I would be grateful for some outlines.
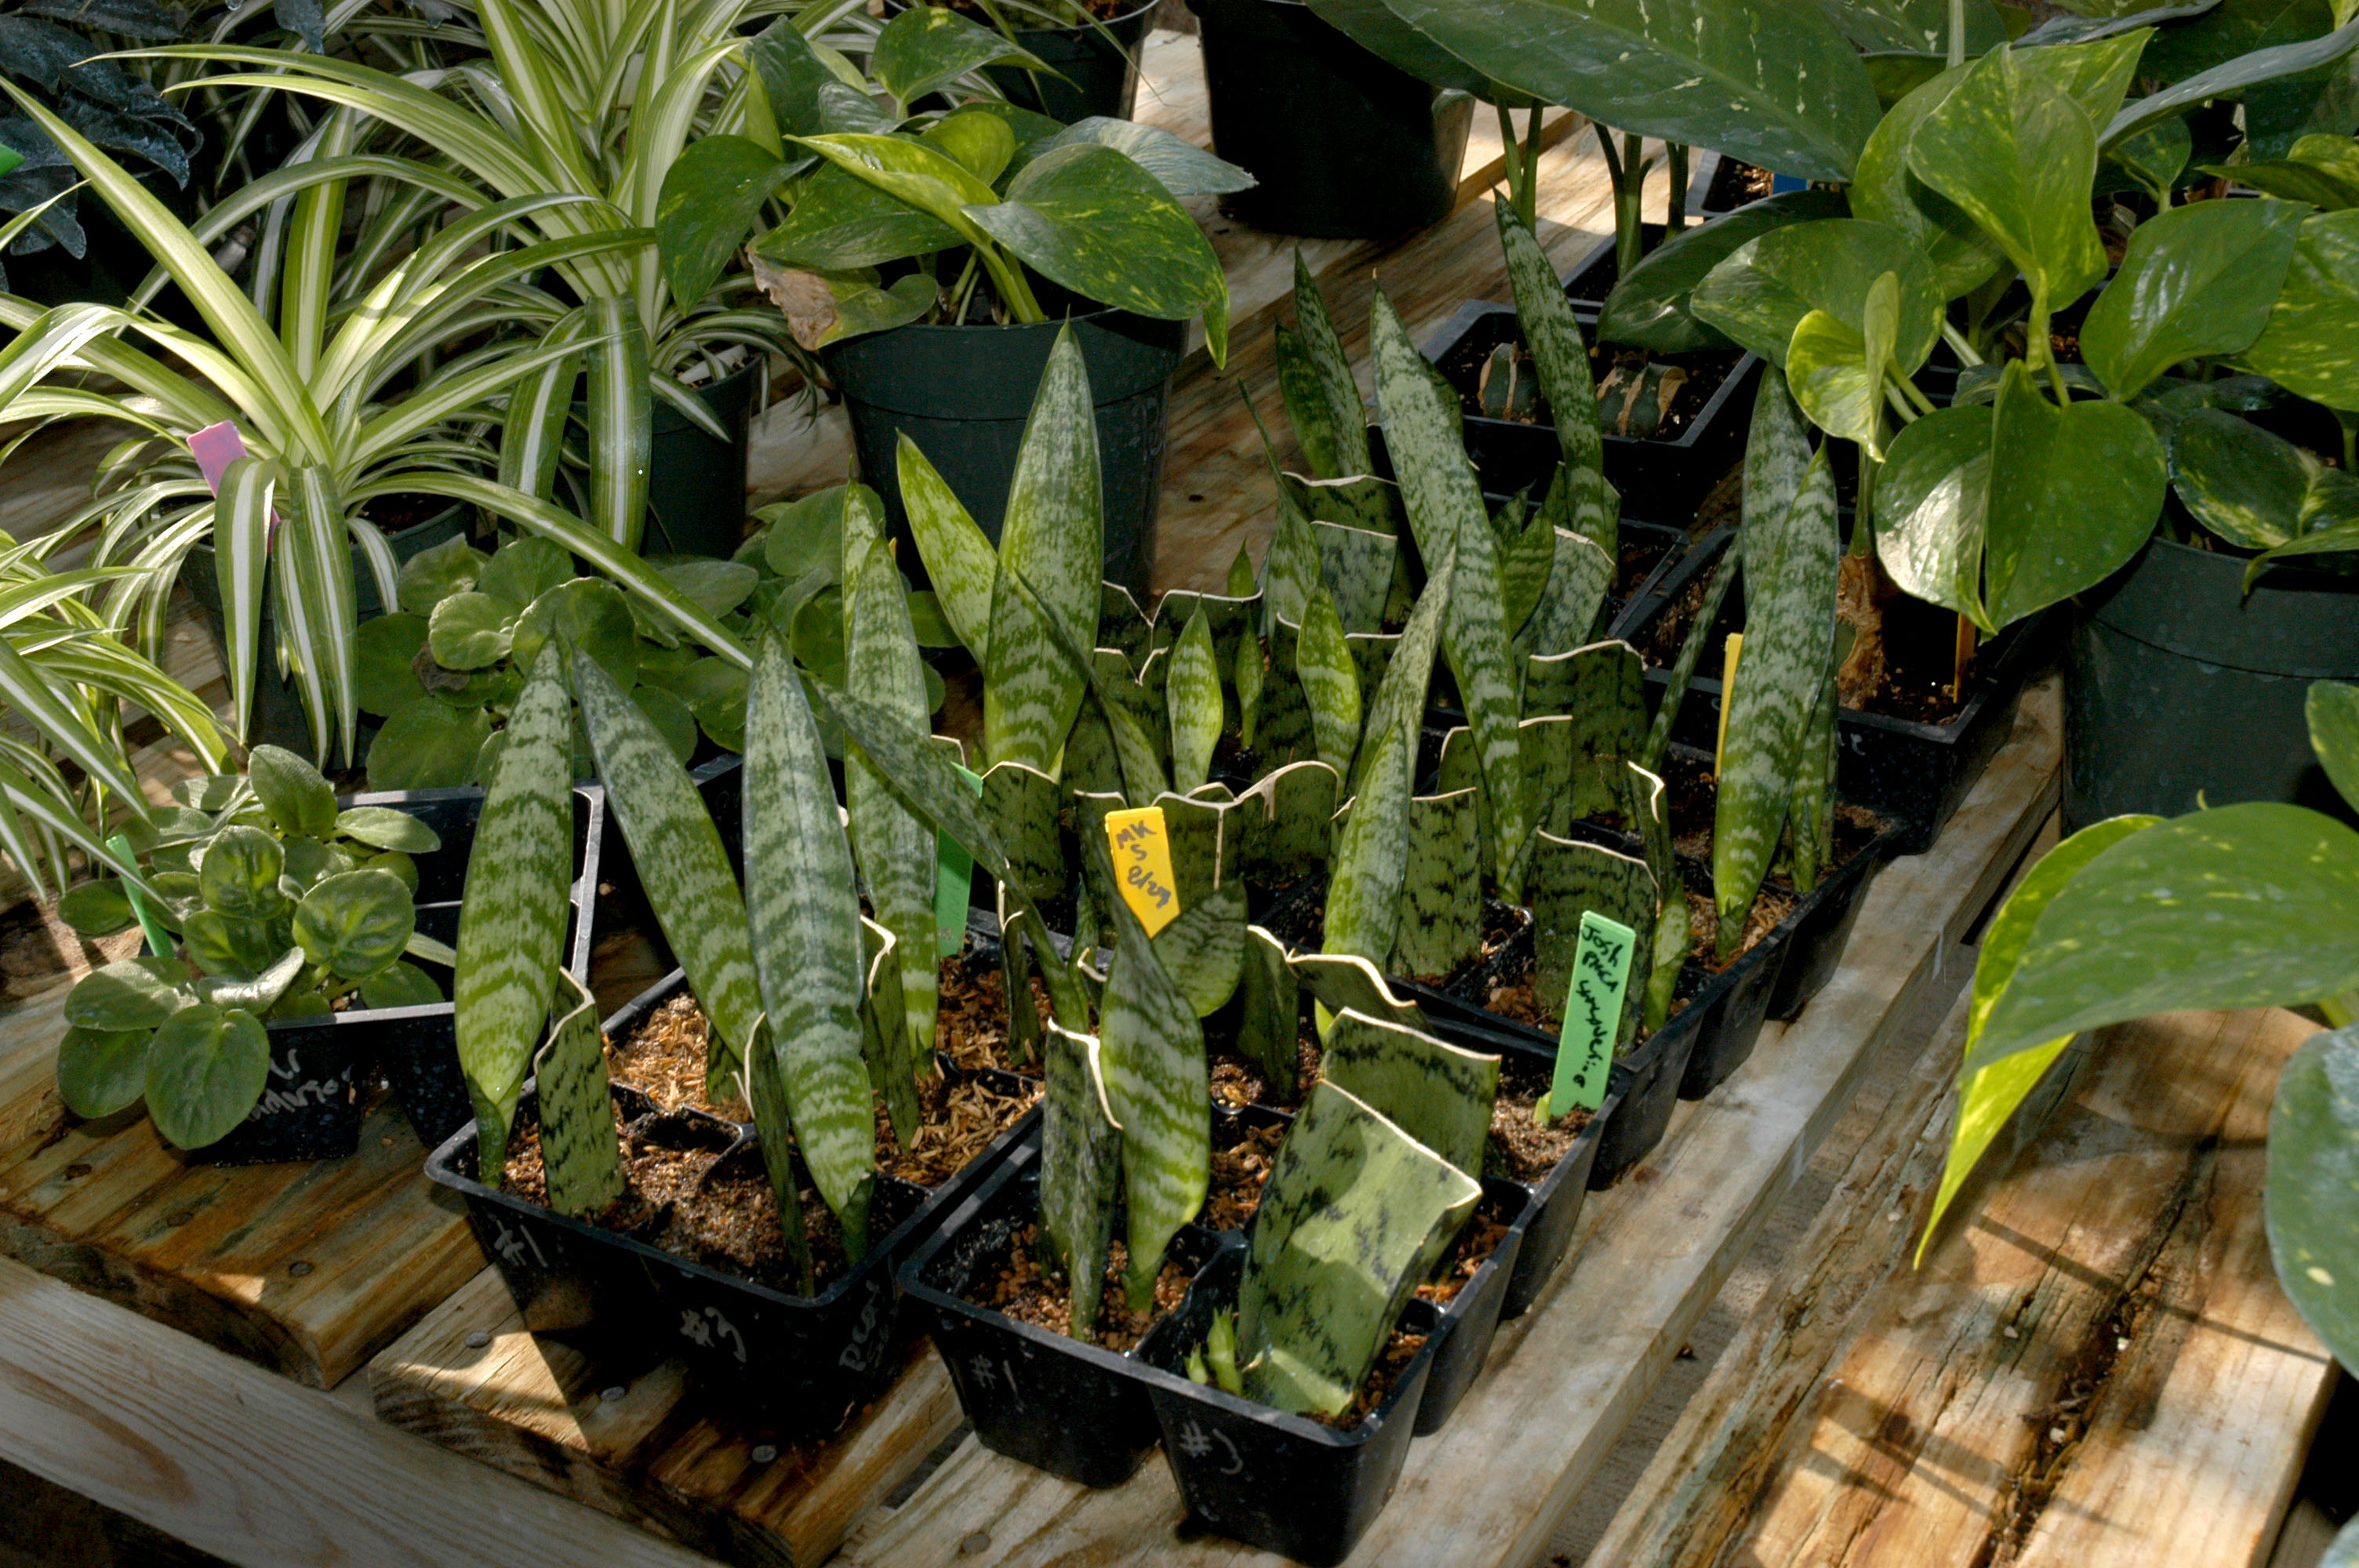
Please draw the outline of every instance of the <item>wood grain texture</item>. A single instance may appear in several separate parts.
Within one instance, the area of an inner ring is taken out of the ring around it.
[[[1919,1563],[2203,1567],[2267,1562],[2334,1372],[2273,1281],[2260,1212],[2267,1110],[2283,1062],[2314,1026],[2283,1011],[2169,1015],[2099,1033],[2065,1107],[1911,1273],[1904,1254],[1929,1206],[1949,1132],[1945,1096],[1911,1141],[1886,1141],[1870,1200],[1813,1235],[1663,1446],[1592,1561],[1685,1566],[1799,1563],[1864,1568]]]
[[[684,1368],[675,1360],[643,1369],[602,1367],[556,1342],[538,1343],[525,1328],[495,1271],[485,1271],[369,1364],[368,1382],[381,1420],[591,1507],[734,1563],[810,1567],[829,1556],[853,1521],[883,1502],[960,1424],[958,1401],[941,1363],[929,1348],[919,1350],[890,1390],[831,1442],[781,1445],[757,1459],[756,1437],[698,1417],[684,1402]]]
[[[342,1409],[331,1396],[304,1389],[8,1260],[0,1259],[0,1458],[216,1556],[261,1568],[500,1563],[508,1568],[689,1568],[705,1559]]]
[[[1663,1146],[1619,1188],[1591,1198],[1571,1258],[1524,1317],[1502,1328],[1488,1365],[1441,1437],[1415,1445],[1393,1498],[1350,1561],[1361,1564],[1443,1563],[1524,1568],[1619,1435],[1784,1192],[1799,1174],[1872,1060],[1920,996],[1964,979],[1944,957],[1995,894],[2053,806],[2060,720],[2052,682],[2027,693],[2016,730],[1930,853],[1888,865],[1872,888],[1857,928],[1878,938],[1855,942],[1840,974],[1792,1025],[1767,1030],[1754,1057],[1708,1100],[1681,1107]],[[943,1563],[1274,1564],[1280,1561],[1216,1538],[1186,1539],[1169,1467],[1155,1459],[1124,1487],[1093,1493],[990,1454],[970,1439],[897,1510],[876,1516],[847,1541],[843,1561],[867,1568],[928,1568]]]

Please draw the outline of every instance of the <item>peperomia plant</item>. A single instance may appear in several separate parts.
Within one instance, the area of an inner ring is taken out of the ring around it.
[[[2266,1207],[2270,1251],[2279,1282],[2308,1325],[2346,1367],[2359,1366],[2359,1256],[2350,1208],[2359,1129],[2359,834],[2325,814],[2286,804],[2245,802],[2168,819],[2127,816],[2098,823],[2066,839],[2033,867],[1990,923],[1977,963],[1952,1144],[1919,1256],[1998,1133],[2082,1031],[2167,1011],[2316,1004],[2334,1026],[2302,1044],[2279,1076],[2268,1128]],[[2345,803],[2359,806],[2359,687],[2320,681],[2310,687],[2307,706],[2311,746]],[[2345,1551],[2359,1538],[2347,1528],[2338,1541]]]
[[[414,816],[386,807],[339,808],[328,781],[300,757],[270,746],[256,747],[245,776],[204,776],[177,787],[178,806],[131,835],[154,894],[112,877],[85,882],[66,893],[60,914],[84,936],[103,936],[139,924],[160,951],[103,966],[82,979],[67,1000],[57,1071],[60,1098],[77,1115],[105,1116],[144,1098],[159,1133],[181,1148],[199,1149],[221,1140],[252,1111],[266,1086],[271,1054],[267,1022],[327,1014],[342,1002],[380,1009],[441,1000],[441,989],[405,954],[447,965],[452,952],[416,933],[414,855],[439,849],[439,836]]]

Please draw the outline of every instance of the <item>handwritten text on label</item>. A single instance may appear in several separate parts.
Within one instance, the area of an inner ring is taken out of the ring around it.
[[[1582,915],[1571,985],[1564,1008],[1560,1043],[1548,1103],[1551,1115],[1561,1115],[1576,1108],[1595,1110],[1603,1104],[1620,1022],[1636,934],[1628,927],[1592,909]]]
[[[1123,898],[1150,937],[1160,931],[1180,914],[1165,817],[1159,806],[1108,812],[1104,826]]]

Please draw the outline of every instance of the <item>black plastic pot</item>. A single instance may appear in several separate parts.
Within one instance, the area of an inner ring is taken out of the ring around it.
[[[1006,325],[911,325],[841,341],[822,351],[825,366],[845,398],[863,477],[884,496],[890,528],[906,537],[908,523],[897,483],[897,439],[910,436],[990,537],[997,541],[1023,430],[1051,348],[1065,321]],[[1071,316],[1094,400],[1104,498],[1104,578],[1141,589],[1148,579],[1166,449],[1166,418],[1170,380],[1184,355],[1187,326],[1102,308]],[[920,569],[914,549],[904,547],[900,557],[906,569]]]
[[[1875,841],[1831,871],[1791,918],[1786,953],[1768,1005],[1768,1017],[1780,1022],[1792,1021],[1837,972],[1872,879],[1908,830],[1897,825],[1886,827]]]
[[[1837,790],[1843,798],[1893,822],[1899,829],[1886,852],[1902,856],[1925,852],[2013,730],[2015,715],[2027,682],[2048,661],[2057,616],[2050,611],[2005,629],[1980,650],[1965,703],[1945,722],[1930,723],[1847,708],[1839,710]],[[1645,606],[1635,606],[1615,627],[1615,634],[1630,640],[1712,567],[1734,535],[1733,530],[1699,544]],[[1673,733],[1674,741],[1704,750],[1715,745],[1722,684],[1700,669],[1691,680]],[[1658,706],[1669,679],[1665,669],[1647,670],[1648,704]],[[1743,585],[1740,578],[1723,605],[1723,619],[1734,626],[1741,615]]]
[[[1531,1189],[1507,1179],[1485,1176],[1475,1217],[1495,1218],[1506,1226],[1506,1233],[1473,1277],[1446,1303],[1415,1303],[1430,1315],[1438,1343],[1425,1391],[1418,1409],[1413,1430],[1419,1437],[1440,1432],[1482,1370],[1494,1343],[1534,1212]]]
[[[1258,185],[1223,199],[1223,209],[1256,229],[1306,236],[1383,239],[1428,226],[1451,212],[1474,103],[1462,93],[1447,93],[1388,64],[1321,19],[1299,0],[1187,0],[1199,19],[1215,153],[1254,175]]]
[[[743,544],[745,535],[747,469],[751,407],[766,366],[758,358],[715,383],[693,388],[694,395],[731,434],[731,441],[721,442],[661,399],[653,404],[647,508],[642,547],[646,554],[679,554],[728,557]]]
[[[1130,1478],[1159,1436],[1147,1387],[1160,1377],[1132,1356],[1013,1320],[965,1299],[981,1270],[1006,1251],[1014,1236],[1038,1215],[1038,1141],[1029,1140],[1014,1147],[912,1251],[898,1276],[902,1291],[930,1311],[935,1343],[952,1376],[962,1408],[984,1446],[1068,1480],[1095,1487],[1114,1487]],[[1234,1247],[1216,1233],[1189,1226],[1173,1239],[1174,1254],[1191,1265]]]
[[[310,754],[311,736],[298,683],[279,672],[277,658],[277,634],[269,597],[266,596],[261,613],[257,647],[259,668],[253,698],[248,743],[272,744],[306,756]],[[214,546],[201,542],[190,547],[180,568],[180,582],[187,588],[225,672],[228,665],[224,611],[222,604]],[[386,536],[398,563],[467,532],[470,508],[454,503],[434,517]],[[389,611],[378,591],[375,575],[356,546],[352,551],[357,622],[371,620]],[[357,765],[379,725],[365,715],[361,718],[353,765]]]
[[[1147,0],[1128,13],[1103,20],[1099,26],[1016,31],[1014,41],[1061,76],[1002,66],[986,68],[985,73],[1010,103],[1069,124],[1092,117],[1131,118],[1138,84],[1138,56],[1158,0]]]
[[[1233,1247],[1217,1253],[1199,1273],[1181,1306],[1149,1333],[1138,1350],[1138,1359],[1160,1375],[1146,1385],[1181,1498],[1196,1519],[1226,1536],[1319,1568],[1342,1562],[1380,1512],[1399,1476],[1437,1356],[1448,1337],[1424,1303],[1414,1303],[1403,1325],[1433,1329],[1374,1411],[1355,1427],[1340,1431],[1185,1379],[1185,1357],[1203,1339],[1215,1313],[1234,1309],[1245,1254]]]
[[[2309,743],[2304,706],[2311,681],[2359,679],[2359,579],[2271,568],[2244,594],[2245,557],[2195,549],[2158,536],[2121,572],[2082,598],[2065,659],[2065,731],[2061,811],[2067,833],[2125,812],[2174,815],[2243,801],[2290,801],[2348,815]]]
[[[1603,464],[1606,476],[1636,515],[1664,521],[1692,517],[1707,494],[1743,457],[1754,387],[1762,362],[1748,353],[1740,356],[1686,428],[1669,440],[1604,434]],[[1560,456],[1554,427],[1469,416],[1462,419],[1466,446],[1486,492],[1512,493],[1522,489],[1542,494]],[[1429,341],[1424,353],[1437,366],[1471,353],[1480,357],[1500,344],[1516,341],[1519,330],[1513,307],[1472,300],[1460,308]],[[1594,338],[1595,312],[1585,308],[1579,313],[1585,336]]]
[[[1499,1313],[1501,1319],[1516,1318],[1525,1312],[1564,1257],[1590,1187],[1592,1173],[1604,1135],[1620,1109],[1621,1088],[1610,1084],[1607,1097],[1574,1144],[1538,1183],[1527,1184],[1527,1203],[1516,1226],[1523,1234],[1503,1293]],[[1507,1071],[1521,1069],[1545,1078],[1553,1072],[1554,1053],[1518,1040],[1501,1037],[1495,1044]]]
[[[342,1159],[356,1153],[363,1114],[359,1082],[371,1051],[358,1030],[303,1026],[314,1022],[306,1019],[269,1025],[270,1064],[263,1096],[243,1122],[217,1142],[188,1152],[192,1163],[239,1164]]]

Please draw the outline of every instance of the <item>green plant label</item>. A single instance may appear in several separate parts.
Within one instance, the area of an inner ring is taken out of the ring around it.
[[[1166,820],[1160,806],[1108,812],[1103,821],[1122,896],[1150,938],[1171,923],[1180,913]]]
[[[972,885],[973,857],[946,832],[938,832],[938,877],[934,913],[939,957],[946,957],[955,955],[963,945]],[[979,774],[954,763],[961,780],[979,797],[984,785]]]
[[[1604,1098],[1636,937],[1631,928],[1593,910],[1582,914],[1554,1076],[1543,1109],[1546,1116],[1560,1115],[1576,1108],[1595,1111]]]

